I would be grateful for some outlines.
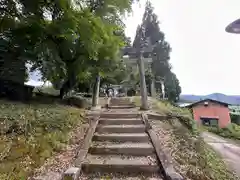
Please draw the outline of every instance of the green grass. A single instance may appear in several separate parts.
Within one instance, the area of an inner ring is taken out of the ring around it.
[[[160,130],[155,128],[156,133],[163,134],[162,139],[164,145],[168,147],[168,151],[171,152],[172,157],[174,161],[174,165],[178,172],[183,175],[184,179],[205,180],[237,180],[237,177],[233,173],[229,171],[227,167],[219,155],[208,145],[207,145],[199,135],[200,131],[192,117],[191,113],[188,109],[176,107],[167,102],[161,102],[152,98],[149,102],[153,110],[160,114],[165,115],[179,116],[181,118],[172,118],[167,121],[158,122]],[[134,97],[133,100],[137,106],[140,104],[140,97]],[[166,137],[169,136],[169,138]]]
[[[174,106],[170,103],[167,101],[161,101],[154,99],[150,98],[149,103],[152,109],[162,115],[166,115],[177,116],[181,117],[181,121],[194,133],[199,133],[198,131],[196,122],[194,121],[191,113],[189,109],[185,108],[181,108]],[[132,101],[136,104],[135,105],[139,107],[141,104],[141,100],[139,96],[135,96]]]
[[[0,100],[0,177],[1,180],[18,180],[25,179],[32,173],[34,169],[42,165],[46,159],[50,157],[55,153],[64,149],[64,148],[69,142],[69,132],[77,125],[83,123],[84,111],[80,109],[56,104],[28,104],[16,103]]]
[[[171,114],[178,115],[187,116],[192,118],[191,112],[187,109],[186,108],[182,108],[176,107],[172,105],[167,101],[161,101],[151,98],[150,100],[149,98],[149,103],[151,106],[153,110],[157,110],[159,114],[164,114],[162,115]],[[140,96],[135,96],[134,98],[133,96],[133,101],[135,104],[135,105],[139,107],[141,104],[141,100]]]
[[[141,106],[141,100],[139,96],[135,96],[134,98],[133,96],[132,102],[135,103],[136,106],[139,107]]]

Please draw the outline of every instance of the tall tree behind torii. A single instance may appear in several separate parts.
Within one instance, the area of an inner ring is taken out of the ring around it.
[[[146,74],[147,78],[148,83],[149,82],[148,77],[154,77],[152,78],[160,77],[165,79],[164,83],[165,87],[165,92],[166,96],[170,101],[174,101],[178,100],[178,98],[181,92],[181,88],[179,84],[179,80],[178,80],[176,75],[171,71],[170,56],[171,48],[169,44],[165,39],[165,37],[164,33],[160,30],[159,23],[157,15],[153,12],[154,10],[151,3],[148,1],[146,4],[145,11],[142,20],[142,24],[145,28],[145,36],[149,38],[150,42],[150,45],[153,45],[153,53],[152,51],[153,62],[151,67],[152,73],[150,76],[148,71]],[[161,89],[161,85],[157,82],[155,87],[158,89]],[[133,44],[134,45],[137,41],[137,37],[140,37],[136,34]]]

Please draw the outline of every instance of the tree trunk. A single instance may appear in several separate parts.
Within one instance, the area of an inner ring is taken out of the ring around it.
[[[76,77],[74,73],[70,73],[72,72],[69,70],[68,77],[67,81],[64,82],[60,90],[60,98],[63,98],[64,95],[74,88],[77,83],[77,81]]]
[[[61,87],[59,96],[62,100],[63,98],[63,97],[65,93],[65,91],[64,87]]]

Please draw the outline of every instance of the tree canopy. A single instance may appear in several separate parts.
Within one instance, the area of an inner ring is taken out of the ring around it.
[[[152,46],[153,49],[152,54],[153,61],[152,64],[150,73],[149,70],[146,72],[147,82],[150,82],[149,78],[153,78],[160,77],[165,79],[164,84],[165,82],[165,90],[166,94],[169,99],[169,100],[173,101],[177,100],[181,92],[181,88],[179,84],[179,80],[178,80],[176,75],[171,71],[170,56],[171,49],[170,44],[166,41],[165,37],[164,32],[161,31],[157,15],[154,13],[154,9],[149,1],[148,3],[147,1],[144,14],[142,19],[142,23],[141,26],[145,28],[145,33],[144,35],[146,39],[149,39],[148,46]],[[137,39],[139,36],[139,30],[137,30],[136,35],[134,42],[134,43],[138,43]],[[161,88],[161,85],[157,83],[156,86],[158,89]]]
[[[21,59],[32,65],[32,70],[39,69],[43,76],[43,80],[49,80],[55,84],[60,84],[63,80],[69,82],[72,86],[78,81],[85,81],[90,79],[97,73],[103,76],[115,67],[119,59],[119,49],[125,45],[126,39],[124,32],[124,25],[120,18],[130,11],[133,0],[123,0],[119,1],[111,0],[61,0],[57,1],[53,0],[44,1],[40,0],[21,0],[17,1],[13,0],[4,0],[0,2],[1,15],[1,26],[0,30],[1,36],[0,41],[2,45],[1,51],[7,53],[1,53],[1,61],[11,61],[12,57],[10,59],[7,55],[11,51],[16,52],[14,59]]]
[[[165,80],[165,88],[166,96],[170,101],[175,102],[179,100],[179,96],[181,92],[181,88],[179,82],[179,80],[178,80],[176,75],[172,72],[170,71],[167,75],[166,73]]]

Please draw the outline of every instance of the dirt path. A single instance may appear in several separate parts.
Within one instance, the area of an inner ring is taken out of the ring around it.
[[[205,142],[207,143],[216,151],[222,156],[224,160],[235,173],[240,177],[240,146],[239,146],[231,141],[225,139],[214,134],[207,132],[203,132],[202,134],[202,138],[203,136]]]

